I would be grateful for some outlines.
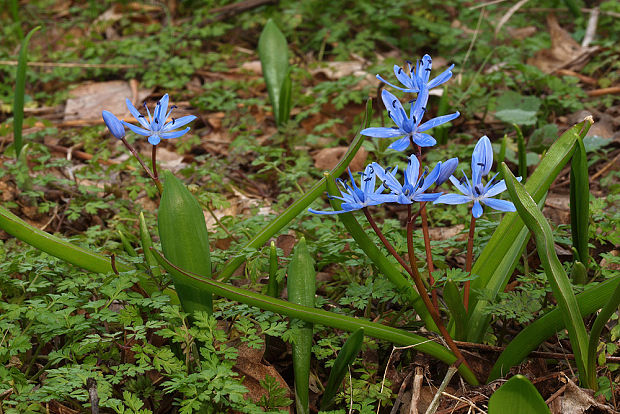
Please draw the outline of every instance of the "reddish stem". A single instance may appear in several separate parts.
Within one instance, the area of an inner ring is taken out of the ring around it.
[[[405,260],[396,252],[395,248],[391,245],[382,232],[378,227],[376,223],[370,214],[370,213],[365,206],[362,210],[371,226],[386,248],[396,259],[411,276],[413,276],[413,272]]]

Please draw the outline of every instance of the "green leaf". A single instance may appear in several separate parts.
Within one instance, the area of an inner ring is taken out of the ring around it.
[[[513,271],[521,256],[530,234],[518,214],[508,213],[504,217],[472,268],[472,274],[477,275],[477,279],[473,280],[471,285],[470,308],[468,318],[468,324],[467,341],[480,343],[489,325],[490,317],[485,311],[488,302],[484,300],[479,300],[479,292],[484,291],[484,297],[491,299],[495,298],[498,293],[503,291]],[[572,155],[577,140],[580,136],[584,137],[592,121],[586,120],[572,127],[559,137],[549,149],[546,155],[526,182],[525,187],[537,203],[541,203],[550,186]]]
[[[514,376],[493,393],[489,400],[488,409],[488,414],[522,414],[527,413],[538,414],[551,413],[543,398],[534,386],[525,376],[519,374]]]
[[[588,238],[588,230],[590,217],[589,210],[589,197],[590,199],[588,169],[586,151],[582,139],[578,139],[571,163],[570,178],[570,205],[571,233],[574,251],[578,252],[576,260],[580,261],[587,269],[589,261]]]
[[[318,182],[300,198],[294,202],[283,212],[271,222],[242,247],[241,252],[261,247],[274,235],[291,222],[297,215],[306,210],[311,203],[321,194],[326,190],[326,181],[324,177]],[[358,133],[345,154],[339,162],[330,172],[333,176],[338,176],[343,173],[361,146],[365,137]],[[239,253],[230,259],[218,275],[218,279],[225,281],[229,279],[237,268],[245,261],[245,254]],[[368,100],[366,106],[366,112],[363,124],[367,125],[370,121],[372,114],[372,101]]]
[[[522,362],[530,352],[534,351],[539,345],[564,327],[563,314],[561,308],[556,308],[532,323],[525,328],[511,341],[500,355],[495,363],[487,380],[489,382],[501,377],[509,372],[512,367]],[[620,277],[616,278],[607,280],[595,286],[587,288],[581,294],[577,295],[577,300],[581,314],[581,317],[585,317],[601,308],[602,303],[609,302],[614,291],[620,283]]]
[[[295,248],[292,259],[288,267],[287,287],[288,291],[288,298],[290,302],[314,309],[314,299],[316,291],[315,281],[316,275],[314,268],[314,262],[309,253],[306,245],[305,238],[301,237]],[[295,399],[298,413],[309,414],[309,381],[313,334],[313,328],[312,323],[305,323],[302,328],[298,328],[298,332],[292,345],[292,353],[294,373]]]
[[[285,79],[288,75],[288,45],[285,37],[272,19],[269,19],[264,27],[259,39],[258,46],[259,55],[261,62],[263,74],[272,106],[277,126],[281,125],[285,120],[280,118],[281,114],[288,112],[281,109],[281,89],[288,86],[284,84]]]
[[[278,117],[280,125],[286,122],[289,118],[290,112],[292,105],[291,96],[292,98],[292,83],[290,75],[290,72],[288,72],[282,82],[280,93],[280,98],[279,102],[280,107],[278,111]]]
[[[184,283],[203,293],[207,292],[265,310],[295,318],[312,323],[352,332],[362,328],[367,336],[388,341],[401,346],[407,346],[414,345],[416,350],[427,354],[449,365],[455,362],[456,358],[447,348],[424,337],[399,329],[362,319],[355,318],[323,310],[303,306],[267,296],[219,282],[201,275],[188,272],[174,265],[159,252],[152,249],[159,263],[176,278],[183,279]],[[464,364],[460,364],[459,371],[463,378],[470,384],[478,384],[475,375]]]
[[[462,297],[454,281],[448,280],[444,287],[443,296],[451,315],[451,320],[455,325],[455,339],[463,339],[466,333],[467,313],[464,306]]]
[[[272,241],[270,245],[269,271],[269,276],[267,290],[267,295],[274,297],[278,297],[280,292],[279,293],[279,288],[277,278],[278,263],[277,256],[277,250],[274,242]]]
[[[537,96],[523,96],[516,92],[512,91],[507,91],[498,98],[495,115],[499,119],[509,124],[528,125],[534,125],[536,122],[536,114],[542,102]]]
[[[570,281],[555,251],[553,233],[546,219],[538,207],[536,203],[514,176],[506,165],[502,164],[502,171],[509,193],[518,213],[534,236],[539,257],[546,274],[556,300],[562,312],[571,343],[582,382],[591,386],[592,380],[588,378],[587,361],[587,332]]]
[[[25,78],[26,80],[27,60],[27,51],[29,42],[32,35],[41,28],[41,26],[37,26],[30,31],[23,40],[21,46],[18,61],[16,76],[16,81],[13,108],[13,114],[14,120],[13,122],[14,144],[16,159],[18,159],[22,148],[22,130],[24,114]]]
[[[585,284],[587,281],[587,271],[584,265],[579,261],[575,261],[572,268],[571,273],[571,280],[576,284]]]
[[[527,154],[525,146],[525,142],[523,134],[520,127],[515,123],[513,126],[517,134],[518,153],[519,167],[519,174],[525,181],[527,177]]]
[[[204,217],[202,210],[198,202],[184,184],[168,171],[164,172],[164,187],[158,212],[158,231],[164,255],[173,263],[190,271],[211,277],[211,266],[208,234]],[[212,314],[212,295],[205,295],[185,283],[185,278],[176,280],[173,276],[173,282],[184,311],[192,314],[196,311],[206,311]]]
[[[322,411],[326,410],[332,403],[337,393],[348,370],[349,365],[353,363],[360,351],[363,344],[364,333],[364,329],[360,328],[350,335],[338,354],[333,366],[330,372],[320,406]]]
[[[145,262],[150,272],[153,276],[157,278],[161,276],[161,271],[157,262],[150,249],[153,245],[151,237],[147,227],[143,212],[140,212],[139,217],[139,223],[140,239],[143,253],[145,257]]]

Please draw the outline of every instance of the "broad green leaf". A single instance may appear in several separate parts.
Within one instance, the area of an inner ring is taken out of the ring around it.
[[[534,125],[537,119],[536,114],[542,102],[537,96],[525,96],[513,91],[506,91],[497,99],[497,103],[495,115],[498,119],[510,124],[527,125]]]
[[[23,40],[20,49],[16,74],[16,81],[13,108],[13,122],[14,144],[16,159],[18,159],[22,148],[22,130],[24,114],[24,107],[25,85],[27,65],[27,54],[28,46],[31,36],[42,27],[41,26],[37,26],[30,31]]]
[[[467,313],[464,306],[462,297],[454,281],[448,280],[444,287],[443,296],[451,315],[451,321],[453,321],[455,330],[455,339],[461,340],[465,338],[467,318]]]
[[[298,199],[243,246],[241,252],[251,249],[257,249],[264,245],[269,239],[292,221],[297,215],[306,210],[313,201],[326,190],[326,181],[324,177],[318,182],[300,198]],[[340,176],[345,170],[359,149],[365,137],[358,133],[341,160],[330,172],[334,176]],[[226,281],[245,260],[245,255],[241,253],[232,257],[218,274],[218,279]],[[367,127],[372,115],[372,100],[367,100],[365,119],[363,123],[364,127]]]
[[[211,266],[208,234],[204,217],[202,210],[198,202],[184,184],[168,171],[164,172],[164,187],[158,211],[158,231],[164,255],[173,263],[190,271],[211,277]],[[212,295],[205,295],[184,283],[186,278],[178,279],[173,278],[173,282],[184,310],[192,315],[194,311],[206,311],[212,314]]]
[[[479,292],[484,291],[486,297],[493,298],[504,289],[524,249],[530,234],[517,214],[508,212],[502,220],[491,238],[474,264],[472,273],[479,277],[471,282],[471,290],[467,341],[480,343],[489,325],[490,317],[484,312],[488,302],[479,300]],[[571,156],[578,138],[585,135],[592,121],[589,119],[574,126],[565,132],[549,149],[547,153],[525,184],[526,189],[536,202],[540,203],[550,186]]]
[[[314,309],[314,299],[316,291],[315,281],[316,275],[314,267],[314,262],[309,253],[306,245],[305,238],[302,237],[297,244],[293,253],[293,257],[288,267],[287,283],[288,297],[290,302]],[[295,399],[298,413],[309,414],[309,381],[313,334],[313,323],[306,322],[303,327],[299,328],[292,346],[292,353],[294,373]]]
[[[571,163],[570,178],[570,205],[571,233],[574,251],[578,252],[576,260],[580,261],[587,269],[589,262],[588,240],[589,214],[589,200],[590,196],[587,158],[583,140],[578,139]]]
[[[493,393],[489,400],[488,409],[488,414],[523,414],[527,413],[536,414],[540,414],[551,413],[544,400],[538,391],[534,386],[525,376],[519,374],[514,376],[505,383]]]
[[[363,328],[366,336],[388,341],[401,346],[407,346],[414,345],[416,350],[429,355],[449,365],[456,361],[456,357],[445,347],[424,337],[399,329],[362,319],[347,316],[319,309],[302,306],[216,281],[205,276],[187,272],[174,265],[159,252],[153,249],[158,262],[170,273],[176,278],[183,279],[186,284],[203,293],[207,292],[262,309],[308,322],[351,332]],[[459,367],[459,371],[464,380],[473,385],[478,383],[474,374],[462,363]]]
[[[534,351],[543,342],[551,337],[558,331],[564,328],[563,316],[561,308],[556,308],[530,324],[525,328],[511,341],[500,355],[494,365],[487,380],[489,382],[506,375],[512,367],[522,362],[530,352]],[[612,295],[620,283],[620,277],[609,279],[595,286],[587,288],[577,296],[577,300],[581,314],[581,317],[585,317],[601,308],[602,305],[609,302]]]
[[[280,98],[279,103],[280,107],[278,111],[278,117],[280,125],[286,122],[289,118],[290,112],[292,105],[292,82],[289,71],[284,78],[282,82],[280,93]]]
[[[502,171],[509,193],[518,213],[534,236],[540,260],[552,289],[553,294],[563,314],[565,323],[573,349],[581,380],[590,386],[591,382],[588,377],[587,365],[587,346],[588,340],[585,326],[569,279],[556,254],[552,230],[536,203],[514,176],[506,165],[502,164]]]
[[[338,354],[330,372],[320,405],[322,411],[326,410],[332,403],[337,393],[348,370],[348,368],[355,360],[360,351],[363,344],[364,333],[364,329],[360,328],[350,335]]]
[[[410,303],[424,322],[427,329],[438,332],[437,328],[421,297],[414,288],[413,282],[405,277],[400,270],[393,265],[369,237],[360,225],[352,213],[342,213],[337,216],[345,226],[347,230],[366,254],[373,262],[379,270]],[[335,195],[340,194],[338,190],[333,177],[330,173],[324,173],[327,183],[327,189],[329,194]],[[330,202],[335,211],[340,209],[341,201],[336,199],[330,199]]]
[[[258,46],[259,55],[261,62],[263,74],[272,106],[277,125],[280,125],[287,120],[279,118],[287,111],[281,109],[281,90],[288,87],[284,82],[288,75],[289,66],[288,61],[288,45],[285,37],[272,19],[269,19],[264,27],[259,39]]]

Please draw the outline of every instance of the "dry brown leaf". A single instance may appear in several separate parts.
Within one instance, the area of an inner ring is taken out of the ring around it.
[[[580,388],[569,379],[567,378],[566,388],[563,395],[552,401],[550,408],[552,414],[583,414],[592,407],[597,408],[596,412],[603,413],[615,413],[616,411],[607,406],[596,401],[593,397],[593,391]]]
[[[320,170],[330,170],[336,166],[349,147],[337,147],[321,149],[312,155],[316,168]],[[350,164],[351,171],[360,171],[364,170],[366,160],[368,156],[368,152],[363,148],[361,148],[354,157]]]
[[[131,116],[125,104],[125,98],[132,98],[132,89],[129,82],[123,81],[108,81],[110,82],[86,83],[78,86],[70,92],[70,97],[67,101],[64,113],[64,121],[87,120],[100,120],[102,110],[108,110],[120,118],[130,118]],[[152,93],[153,89],[139,89],[137,100],[139,102],[145,99]]]
[[[587,63],[590,55],[598,48],[584,48],[572,38],[570,34],[561,27],[553,14],[547,15],[547,24],[551,39],[551,48],[539,51],[533,58],[528,59],[527,63],[537,67],[546,73],[551,73],[557,69],[566,68],[577,70],[581,69]]]

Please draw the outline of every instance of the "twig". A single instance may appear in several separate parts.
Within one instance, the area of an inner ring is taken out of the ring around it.
[[[559,396],[564,393],[564,392],[568,385],[568,383],[565,384],[548,398],[545,402],[548,405],[553,401]]]
[[[602,175],[608,171],[620,158],[620,153],[619,153],[610,161],[602,168],[598,171],[592,176],[591,180],[595,180]]]
[[[452,399],[456,400],[465,404],[465,406],[468,406],[475,411],[477,411],[481,413],[482,414],[486,414],[485,411],[476,406],[473,400],[467,400],[467,399],[455,396],[446,392],[443,392],[442,394]]]
[[[462,63],[462,66],[465,67],[465,63],[466,63],[469,57],[471,51],[477,39],[482,21],[486,13],[486,9],[482,9],[480,13],[478,21],[471,41],[465,56]]]
[[[594,38],[596,32],[598,20],[600,14],[600,10],[597,6],[591,10],[589,19],[585,34],[581,46],[586,49],[590,44]]]
[[[87,381],[88,390],[89,398],[91,406],[91,414],[99,414],[99,398],[97,390],[97,385],[96,380],[92,378],[88,378]]]
[[[512,15],[520,9],[523,5],[529,1],[530,0],[521,0],[513,6],[503,15],[495,29],[495,35],[497,35],[505,23],[510,19]]]
[[[421,388],[423,377],[423,368],[420,366],[416,366],[415,371],[415,375],[413,380],[412,389],[412,395],[410,407],[409,414],[418,414],[418,404],[421,394]]]
[[[457,371],[456,367],[452,365],[448,369],[448,370],[444,378],[425,414],[434,414],[439,407],[440,399],[450,381],[454,375]]]
[[[615,87],[610,87],[606,88],[598,89],[587,91],[587,95],[591,97],[594,97],[609,94],[620,94],[620,86],[613,86]]]

